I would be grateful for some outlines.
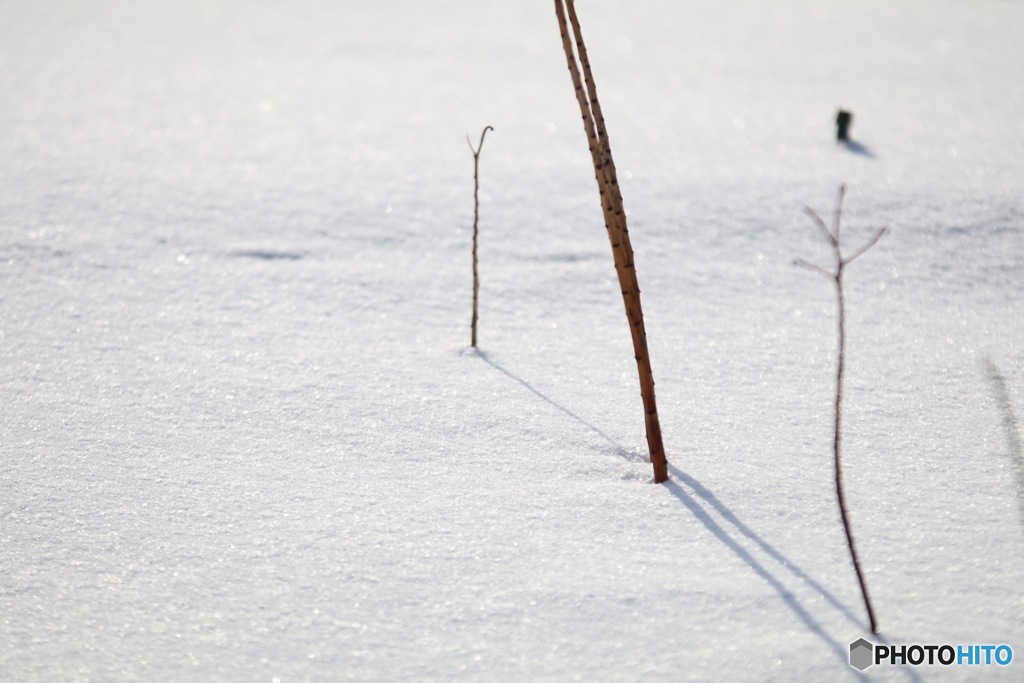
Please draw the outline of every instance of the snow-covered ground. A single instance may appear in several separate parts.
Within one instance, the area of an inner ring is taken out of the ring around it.
[[[446,0],[92,2],[3,0],[0,20],[0,679],[13,681],[330,680],[1020,680],[1024,657],[1024,538],[1014,460],[984,359],[1001,369],[1015,414],[1024,417],[1024,3],[1007,0],[580,1],[578,5],[619,168],[637,261],[672,482],[651,485],[635,365],[583,134],[550,1]],[[890,643],[1011,644],[1016,657],[1010,667],[849,668],[848,643],[869,633],[835,505],[830,451],[835,309],[827,281],[791,264],[798,257],[825,262],[827,249],[801,207],[831,212],[838,183],[847,182],[846,236],[854,246],[884,224],[893,232],[851,267],[845,465],[854,530],[883,633]],[[493,124],[482,151],[480,351],[469,351],[472,157],[465,142]],[[833,120],[839,106],[854,112],[854,150],[835,146]]]

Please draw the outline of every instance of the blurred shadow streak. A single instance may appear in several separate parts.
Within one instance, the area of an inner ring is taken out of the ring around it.
[[[866,146],[853,140],[848,139],[840,143],[846,150],[858,155],[873,159],[877,158],[875,154]]]
[[[1024,524],[1024,454],[1020,434],[1020,425],[1015,413],[1007,385],[1005,377],[990,357],[984,357],[983,362],[984,370],[992,386],[993,395],[1002,415],[1002,424],[1006,440],[1008,453],[1013,467],[1017,490],[1017,496],[1021,523]]]

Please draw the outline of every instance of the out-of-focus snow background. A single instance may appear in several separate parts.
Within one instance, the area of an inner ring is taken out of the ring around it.
[[[0,2],[0,678],[7,680],[856,680],[846,651],[868,629],[835,505],[830,447],[836,313],[827,281],[790,265],[797,256],[826,263],[827,251],[802,205],[830,214],[839,182],[849,183],[844,232],[852,248],[886,224],[893,232],[850,268],[845,463],[854,530],[885,638],[894,643],[1011,644],[1017,656],[1009,668],[868,669],[870,679],[1017,680],[1024,652],[1024,537],[1013,456],[984,360],[1004,374],[1012,409],[1024,416],[1024,3],[1003,0],[580,2],[578,6],[610,132],[633,235],[672,483],[651,485],[634,361],[578,112],[550,2],[505,1],[91,2]],[[493,124],[482,152],[480,352],[469,351],[472,156],[465,142]],[[854,112],[852,150],[835,146],[833,119],[841,106]]]

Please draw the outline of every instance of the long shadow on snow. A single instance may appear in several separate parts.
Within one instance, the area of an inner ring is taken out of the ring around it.
[[[710,532],[776,590],[787,606],[802,622],[832,650],[834,655],[844,664],[849,665],[849,648],[835,641],[780,580],[755,558],[735,539],[677,482],[670,480],[667,487],[693,514]],[[743,522],[709,490],[677,467],[670,465],[670,470],[673,476],[691,489],[692,493],[703,500],[744,536],[751,540],[768,555],[821,595],[862,632],[868,633],[869,627],[867,623],[856,618],[851,611],[815,580],[804,572],[754,532]],[[904,666],[903,671],[911,682],[919,683],[922,678],[913,670]],[[866,675],[851,668],[850,672],[861,680],[869,680]],[[874,640],[883,644],[891,644],[887,637],[875,635]]]
[[[631,461],[636,460],[628,450],[623,447],[602,430],[553,400],[535,388],[526,381],[510,372],[490,359],[486,353],[477,349],[476,354],[486,363],[499,372],[520,385],[556,409],[585,426],[598,435],[614,447],[617,455]]]
[[[785,604],[833,653],[842,663],[849,664],[848,650],[831,636],[825,629],[803,606],[794,594],[744,547],[721,525],[678,482],[670,480],[666,485],[670,492],[719,540],[777,592]],[[772,557],[791,570],[794,566],[741,522],[705,488],[673,465],[670,470],[698,495],[713,507],[726,519],[737,527],[742,534],[753,540]],[[850,670],[862,680],[869,680],[863,673]],[[835,604],[835,599],[826,592],[822,592],[831,603]],[[840,605],[841,611],[850,618],[849,610]],[[864,624],[858,624],[861,630],[867,630]],[[817,582],[811,581],[811,586],[818,586]],[[807,576],[797,570],[802,578]]]
[[[713,508],[723,519],[731,524],[741,534],[756,544],[762,551],[819,594],[851,623],[859,629],[867,631],[868,625],[864,621],[856,617],[852,611],[816,580],[801,569],[752,530],[709,490],[692,477],[670,463],[670,471],[675,479],[685,484],[695,494]],[[674,482],[670,482],[670,490],[686,504],[683,496],[690,497]]]
[[[743,536],[750,540],[766,554],[819,594],[861,632],[868,632],[868,626],[821,584],[767,542],[740,519],[708,489],[694,478],[670,463],[670,471],[674,479],[667,484],[668,489],[713,535],[742,560],[757,574],[775,589],[789,609],[817,636],[823,641],[840,661],[848,665],[848,648],[834,640],[782,582],[754,557],[694,499],[700,498]],[[629,451],[602,430],[539,391],[524,380],[495,362],[484,352],[477,349],[475,354],[493,368],[561,412],[588,428],[614,447],[617,454],[630,461],[636,460]],[[904,672],[911,681],[917,682],[921,680],[915,671],[905,668]],[[850,672],[862,680],[868,680],[867,676],[851,668]],[[875,635],[876,640],[888,644],[888,639]],[[693,495],[685,490],[683,485],[689,488]]]

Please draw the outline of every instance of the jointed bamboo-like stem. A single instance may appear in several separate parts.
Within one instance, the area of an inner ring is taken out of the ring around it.
[[[474,213],[472,255],[473,295],[471,329],[471,347],[476,348],[477,344],[478,303],[479,293],[478,258],[478,229],[479,207],[479,158],[486,132],[494,128],[487,125],[482,132],[478,146],[474,148],[467,134],[467,141],[474,158]]]
[[[833,221],[833,228],[829,229],[822,218],[807,206],[804,211],[824,234],[832,247],[836,266],[833,272],[799,259],[795,261],[796,265],[813,270],[831,280],[835,288],[837,300],[837,356],[836,389],[834,405],[834,426],[833,443],[835,487],[840,514],[852,561],[861,591],[872,632],[878,634],[879,628],[857,553],[844,492],[841,456],[842,436],[842,402],[844,386],[846,358],[846,308],[843,276],[846,266],[873,246],[889,229],[883,228],[851,256],[844,258],[841,248],[841,220],[842,206],[845,193],[845,185],[840,185]]]
[[[621,195],[604,120],[573,0],[555,0],[555,7],[568,66],[580,109],[595,171],[606,228],[611,243],[616,270],[630,328],[638,370],[642,398],[645,414],[645,426],[655,482],[660,483],[668,481],[668,465],[664,449],[656,404],[653,375],[651,367],[640,299],[640,293]],[[572,40],[569,33],[569,23],[572,28]]]

